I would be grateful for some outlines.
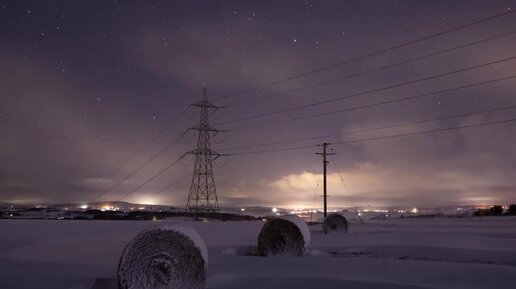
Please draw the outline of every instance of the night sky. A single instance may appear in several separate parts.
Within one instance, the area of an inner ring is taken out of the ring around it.
[[[199,99],[205,85],[214,104],[227,107],[212,113],[211,124],[223,131],[212,140],[213,150],[232,155],[218,158],[214,167],[220,206],[244,206],[261,205],[297,208],[320,208],[322,162],[319,147],[289,148],[362,139],[516,119],[516,108],[474,114],[478,112],[516,106],[516,78],[512,78],[438,94],[311,118],[280,123],[285,120],[500,79],[516,75],[516,60],[512,59],[372,93],[365,92],[516,56],[516,12],[433,38],[252,91],[246,90],[301,74],[516,9],[516,1],[124,1],[0,1],[0,202],[31,203],[82,203],[117,200],[185,206],[193,168],[191,155],[135,192],[130,192],[196,146],[196,134],[187,133],[164,152],[113,190],[109,189],[175,140],[186,129],[199,122],[199,110],[184,108]],[[351,206],[433,206],[507,203],[516,201],[516,122],[505,123],[409,136],[333,145],[335,155],[329,157],[329,208]],[[338,81],[288,93],[283,92],[395,63],[504,34],[498,38]],[[352,95],[357,96],[245,121],[230,121]],[[333,137],[238,149],[229,148],[328,135]],[[348,132],[458,115],[466,116],[354,133]],[[275,152],[238,154],[286,148]],[[256,127],[251,126],[272,122],[277,124]]]

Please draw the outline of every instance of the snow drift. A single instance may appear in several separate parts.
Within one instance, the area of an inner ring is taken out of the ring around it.
[[[323,224],[323,230],[325,234],[334,233],[347,233],[348,229],[348,223],[345,217],[339,214],[335,213],[331,213],[324,219]]]
[[[194,229],[189,227],[171,224],[164,226],[158,226],[144,230],[131,240],[124,250],[120,259],[118,270],[118,283],[120,289],[197,289],[204,288],[207,272],[207,249],[204,242]]]
[[[265,256],[280,255],[299,256],[303,255],[310,242],[310,230],[304,221],[296,215],[287,215],[280,218],[269,219],[264,225],[258,237],[258,251],[260,255]]]

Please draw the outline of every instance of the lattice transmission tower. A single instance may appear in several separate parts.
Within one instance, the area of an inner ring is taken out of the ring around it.
[[[209,125],[209,119],[210,111],[220,108],[208,101],[207,88],[204,87],[201,101],[195,103],[190,106],[200,107],[200,125],[189,129],[198,130],[198,140],[196,149],[185,153],[195,155],[195,162],[192,180],[186,208],[190,211],[219,212],[218,200],[212,165],[214,160],[222,155],[211,149],[211,136],[221,132]]]

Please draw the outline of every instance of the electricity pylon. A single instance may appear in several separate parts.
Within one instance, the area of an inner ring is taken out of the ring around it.
[[[186,208],[190,211],[201,212],[199,211],[210,212],[219,212],[218,200],[212,165],[214,160],[222,155],[211,149],[210,137],[220,132],[220,131],[209,125],[209,116],[211,108],[215,110],[220,108],[208,101],[207,88],[204,87],[201,101],[195,103],[190,106],[200,107],[200,122],[199,126],[190,129],[198,131],[198,140],[196,149],[185,154],[195,154],[195,162],[192,180]]]

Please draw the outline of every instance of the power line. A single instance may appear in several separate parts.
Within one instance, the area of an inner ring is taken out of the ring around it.
[[[166,190],[167,190],[188,177],[192,175],[192,172],[188,172],[188,173],[184,175],[175,181],[171,183],[165,187],[161,189],[157,192],[158,194],[164,192]]]
[[[313,199],[312,204],[312,209],[310,211],[310,217],[309,222],[312,222],[313,211],[316,210],[315,204],[316,200],[319,187],[319,181],[318,181],[316,186],[316,190],[315,190]]]
[[[257,154],[273,152],[277,152],[295,150],[300,150],[317,147],[317,145],[315,145],[311,144],[313,145],[308,145],[298,146],[283,148],[266,150],[258,151],[239,152],[235,153],[227,154],[227,156],[249,155],[253,154]]]
[[[461,129],[470,128],[481,127],[485,126],[498,124],[516,122],[516,117],[511,119],[501,120],[468,125],[459,126],[443,128],[421,131],[409,133],[398,134],[387,136],[368,138],[353,140],[334,142],[332,142],[332,145],[341,145],[346,144],[366,142],[373,141],[396,138],[404,137],[409,136],[429,134],[447,131],[457,130]],[[299,146],[275,149],[256,151],[243,152],[230,154],[230,156],[246,155],[267,153],[285,151],[300,150],[317,147],[319,145],[306,145],[304,146]]]
[[[183,154],[182,156],[178,158],[173,162],[148,179],[143,183],[132,190],[119,199],[122,200],[126,198],[130,195],[134,193],[146,185],[151,182],[155,179],[160,176],[171,168],[179,162],[184,156]]]
[[[474,112],[458,114],[435,118],[415,121],[392,125],[363,129],[344,132],[332,134],[329,134],[311,137],[300,138],[281,141],[271,142],[244,146],[234,147],[219,149],[219,151],[235,150],[240,149],[244,149],[256,147],[260,147],[274,145],[291,143],[305,141],[314,140],[323,138],[327,138],[365,132],[395,128],[438,121],[464,117],[507,110],[516,109],[516,105],[507,106]]]
[[[288,94],[329,84],[339,81],[346,80],[359,76],[366,75],[375,72],[417,61],[464,48],[475,45],[483,43],[497,39],[515,34],[516,30],[494,36],[471,42],[450,48],[445,49],[431,53],[394,63],[374,68],[356,73],[349,74],[345,76],[339,77],[332,79],[312,84],[293,89],[287,90],[281,92],[247,100],[224,106],[228,108],[249,104],[258,101],[267,99]]]
[[[293,107],[266,113],[258,114],[238,119],[235,119],[218,123],[215,125],[220,125],[255,119],[274,115],[298,110],[311,107],[314,107],[318,105],[325,104],[367,94],[378,92],[390,89],[404,86],[437,78],[480,68],[509,61],[516,59],[516,55],[511,57],[505,58],[459,69],[442,73],[436,74],[418,79],[387,86],[384,87],[347,95],[325,100],[303,105]]]
[[[154,193],[154,195],[157,194],[159,194],[172,187],[180,182],[184,180],[189,176],[191,175],[191,172],[188,173],[182,176],[178,179],[177,179],[165,187],[159,190],[158,192]],[[127,194],[123,199],[120,200],[125,200],[131,194]]]
[[[348,196],[357,215],[358,219],[359,219],[361,224],[364,224],[364,222],[360,215],[358,208],[353,200],[352,195],[351,195],[342,175],[341,174],[338,170],[337,172],[338,174],[342,184],[344,187],[344,191],[347,196]]]
[[[111,178],[114,178],[121,170],[124,167],[135,159],[144,151],[151,145],[160,137],[162,136],[164,132],[170,128],[171,124],[167,124],[156,133],[151,139],[132,154],[132,156],[120,164],[114,171],[111,176]],[[99,195],[96,199],[98,200],[103,194]]]
[[[288,81],[303,77],[340,66],[361,60],[387,52],[404,47],[437,37],[456,31],[477,25],[494,19],[502,17],[513,13],[516,10],[508,10],[501,13],[490,16],[465,24],[429,35],[413,40],[372,52],[350,59],[318,68],[310,71],[284,78],[279,80],[266,83],[247,89],[242,90],[234,93],[228,94],[214,98],[216,100],[231,97],[258,90],[267,87],[276,85]]]
[[[155,133],[151,138],[151,139],[133,153],[129,158],[124,161],[115,169],[111,175],[111,178],[114,178],[124,167],[135,159],[144,151],[149,147],[167,131],[171,126],[175,122],[171,122],[166,124]],[[93,199],[98,200],[103,196],[116,187],[119,184],[115,184],[109,191],[105,191]],[[174,118],[174,121],[180,120],[183,115],[184,117],[184,113]],[[97,183],[100,184],[104,182],[102,181]],[[123,182],[124,180],[120,181]]]
[[[124,182],[133,176],[153,161],[159,156],[164,153],[166,152],[177,143],[185,133],[187,131],[185,131],[170,142],[162,149],[155,154],[149,159],[134,170],[124,178],[119,181],[104,192],[95,199],[97,201],[102,197],[107,194],[111,192],[117,187]]]
[[[397,138],[401,137],[419,135],[430,134],[440,132],[458,130],[467,128],[471,128],[480,127],[498,124],[506,123],[510,123],[516,121],[516,117],[511,119],[501,120],[467,125],[452,127],[442,128],[424,131],[409,133],[399,134],[388,136],[377,137],[373,138],[345,141],[333,142],[332,145],[347,144],[374,141],[379,140]]]
[[[481,82],[478,82],[470,84],[452,88],[436,91],[408,96],[375,103],[351,107],[320,113],[292,118],[276,121],[265,122],[263,123],[245,126],[237,127],[230,130],[231,131],[236,131],[245,130],[253,128],[283,124],[295,121],[303,120],[325,116],[340,113],[352,111],[384,105],[408,100],[420,98],[433,95],[446,93],[458,90],[480,86],[494,83],[508,80],[516,78],[516,76],[506,76],[508,77],[499,78]]]

